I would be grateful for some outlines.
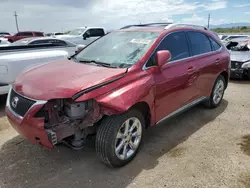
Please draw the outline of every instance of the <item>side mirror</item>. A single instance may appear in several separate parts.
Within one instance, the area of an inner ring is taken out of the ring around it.
[[[171,59],[171,55],[169,51],[167,50],[160,50],[162,51],[158,51],[156,54],[156,61],[158,65],[160,68],[167,62]]]
[[[85,40],[91,36],[87,33],[84,33],[83,36],[84,41]]]

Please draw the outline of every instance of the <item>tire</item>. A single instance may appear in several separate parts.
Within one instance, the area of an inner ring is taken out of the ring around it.
[[[223,98],[225,89],[226,87],[225,80],[223,76],[221,75],[219,75],[216,80],[213,87],[210,97],[205,101],[204,105],[208,108],[217,108],[220,104]],[[220,88],[221,92],[220,95],[221,95],[219,99],[218,97],[216,101],[215,99],[216,92],[215,90],[219,88],[217,88],[218,84],[220,84],[222,88]]]
[[[97,131],[96,142],[96,151],[102,162],[112,167],[119,167],[123,166],[127,164],[134,158],[138,151],[142,140],[145,127],[145,119],[139,111],[135,110],[131,110],[121,115],[115,115],[104,118],[101,123]],[[128,134],[125,134],[126,130],[133,130],[131,132],[127,131]],[[135,128],[133,125],[136,121],[137,126]],[[124,150],[127,153],[124,156]],[[130,122],[128,123],[125,126],[125,122]],[[126,127],[131,127],[127,129]],[[128,135],[129,136],[124,136],[124,135]],[[134,146],[134,149],[131,147]],[[133,124],[129,126],[129,124]]]

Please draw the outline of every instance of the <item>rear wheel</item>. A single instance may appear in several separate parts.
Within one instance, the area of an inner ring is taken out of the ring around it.
[[[113,167],[120,167],[130,162],[134,157],[137,153],[142,140],[145,124],[144,118],[141,113],[135,110],[131,110],[126,113],[122,115],[106,117],[102,122],[97,132],[96,143],[96,152],[103,162]]]
[[[224,77],[221,74],[216,80],[214,84],[212,92],[210,96],[205,103],[205,106],[209,108],[215,108],[219,106],[223,98],[225,89],[226,88],[225,81]]]

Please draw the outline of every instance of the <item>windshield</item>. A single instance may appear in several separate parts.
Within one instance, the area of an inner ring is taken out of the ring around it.
[[[86,29],[80,28],[76,29],[75,29],[71,31],[70,32],[68,35],[80,35],[85,32]]]
[[[113,66],[120,67],[127,67],[131,66],[137,62],[147,51],[156,39],[160,33],[150,32],[130,32],[116,31],[118,32],[113,32],[101,38],[95,42],[88,46],[81,52],[75,57],[79,61],[91,61],[102,62],[107,63]]]

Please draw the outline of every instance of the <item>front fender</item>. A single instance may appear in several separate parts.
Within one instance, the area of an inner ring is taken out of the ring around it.
[[[153,84],[154,86],[154,81],[151,75],[147,75],[149,76],[142,77],[118,88],[105,94],[100,96],[95,99],[100,105],[104,114],[109,115],[116,114],[120,114],[125,112],[134,105],[140,102],[146,102],[148,105],[150,109],[151,117],[152,122],[154,122],[155,113],[154,108],[154,89]]]

